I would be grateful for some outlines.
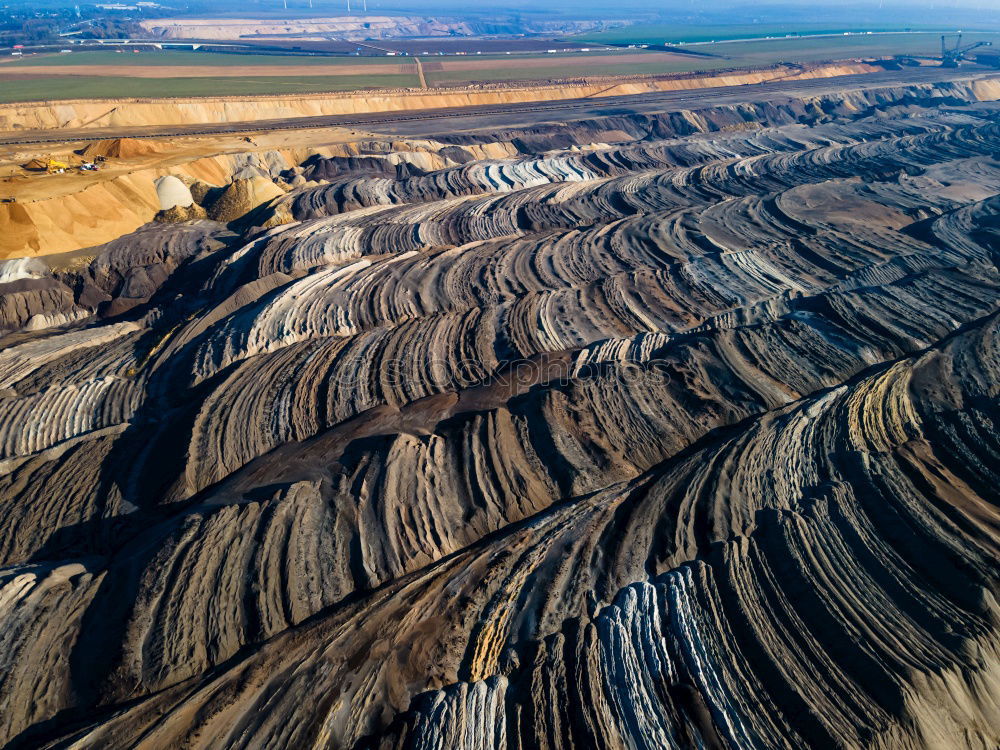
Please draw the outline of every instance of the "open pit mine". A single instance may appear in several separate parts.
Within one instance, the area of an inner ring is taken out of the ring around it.
[[[1000,745],[1000,606],[997,602],[1000,480],[1000,115],[998,79],[979,78],[791,97],[780,94],[686,111],[632,112],[605,102],[570,122],[448,131],[372,136],[336,153],[247,155],[228,185],[207,186],[182,172],[147,180],[157,219],[65,263],[44,255],[0,261],[0,745],[28,748],[349,748],[359,750],[475,748],[769,748],[994,749]]]

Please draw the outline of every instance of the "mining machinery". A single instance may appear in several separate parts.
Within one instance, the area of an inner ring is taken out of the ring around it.
[[[941,66],[947,68],[957,68],[965,58],[965,55],[971,51],[980,47],[992,46],[992,42],[986,41],[980,41],[962,47],[962,32],[958,32],[957,34],[941,36]],[[949,48],[948,43],[948,37],[957,37],[954,47]]]

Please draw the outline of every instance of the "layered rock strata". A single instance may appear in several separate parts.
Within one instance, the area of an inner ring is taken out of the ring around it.
[[[0,654],[0,740],[21,747],[429,747],[992,748],[1000,742],[997,577],[1000,386],[1000,161],[1000,113],[992,106],[905,100],[752,131],[662,136],[586,152],[547,149],[506,159],[455,158],[447,169],[372,174],[372,164],[313,166],[350,172],[277,198],[291,223],[264,230],[201,222],[149,226],[102,249],[87,267],[54,275],[30,260],[0,265],[5,336],[0,356],[0,624],[9,647]]]

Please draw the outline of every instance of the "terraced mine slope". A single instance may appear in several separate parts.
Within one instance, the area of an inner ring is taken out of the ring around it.
[[[620,112],[567,125],[435,136],[422,144],[426,169],[401,156],[407,145],[371,142],[366,155],[314,157],[284,176],[291,189],[227,225],[206,220],[152,223],[97,250],[91,263],[55,273],[36,258],[0,265],[0,559],[0,745],[89,748],[995,748],[1000,742],[1000,607],[997,602],[1000,381],[1000,110],[960,85],[942,83],[657,115]]]

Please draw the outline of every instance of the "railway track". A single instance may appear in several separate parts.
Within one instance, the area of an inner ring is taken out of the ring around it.
[[[923,71],[906,71],[844,76],[809,80],[785,81],[703,89],[659,92],[597,99],[588,98],[550,102],[451,108],[400,113],[375,113],[361,116],[335,115],[219,124],[207,127],[191,126],[166,126],[162,129],[124,128],[78,131],[40,131],[38,136],[0,137],[0,146],[6,146],[94,141],[122,137],[145,139],[193,136],[228,135],[269,131],[313,129],[327,127],[360,127],[469,118],[529,116],[550,113],[574,114],[587,110],[627,109],[631,107],[648,107],[661,103],[673,104],[678,109],[716,104],[751,102],[815,93],[819,90],[842,91],[846,88],[875,88],[908,83],[931,83],[988,75],[989,71],[947,71],[932,69]]]

